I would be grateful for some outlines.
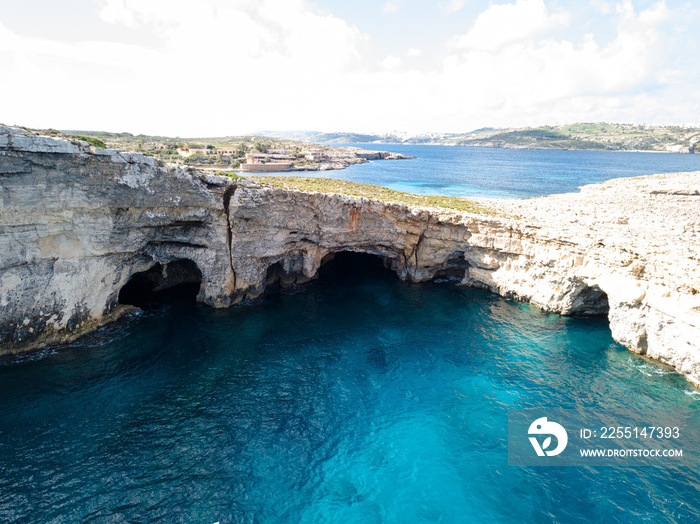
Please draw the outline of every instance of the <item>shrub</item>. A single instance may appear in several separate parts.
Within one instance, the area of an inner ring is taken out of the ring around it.
[[[83,141],[94,147],[105,149],[108,147],[104,142],[99,139],[93,137],[79,136],[73,136],[71,138]]]

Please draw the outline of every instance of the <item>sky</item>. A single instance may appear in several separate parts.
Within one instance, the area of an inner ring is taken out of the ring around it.
[[[610,122],[644,124],[700,124],[700,3],[682,0],[113,0],[0,0],[0,123],[54,129],[99,130],[188,137],[237,135],[269,130],[380,133],[460,133],[483,127],[518,127],[586,122]]]

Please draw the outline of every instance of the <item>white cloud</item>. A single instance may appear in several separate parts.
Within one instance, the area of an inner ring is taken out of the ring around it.
[[[368,39],[357,28],[330,14],[320,12],[303,0],[107,0],[102,3],[101,18],[118,28],[138,29],[158,35],[159,44],[147,48],[121,43],[93,42],[64,43],[24,37],[5,29],[0,30],[0,85],[7,99],[33,100],[21,106],[1,108],[5,122],[71,127],[135,129],[137,125],[145,132],[210,134],[213,126],[252,130],[276,125],[289,128],[311,124],[309,107],[333,104],[345,76],[360,66],[362,49]],[[54,115],[53,122],[42,124],[47,115]]]
[[[662,0],[652,7],[641,12],[639,18],[640,23],[648,25],[655,25],[664,22],[670,18],[670,12],[667,7],[664,0]]]
[[[447,13],[452,13],[456,12],[460,10],[465,6],[466,0],[440,0],[439,5],[442,10]]]
[[[609,14],[612,10],[610,3],[605,0],[591,0],[590,3],[591,7],[596,11],[604,15]]]
[[[128,42],[135,32],[148,35],[143,46],[101,41],[66,42],[26,37],[0,24],[0,118],[8,123],[69,129],[100,129],[186,136],[224,135],[266,129],[304,129],[366,131],[460,131],[485,125],[509,126],[586,120],[684,122],[700,113],[700,74],[680,61],[683,39],[671,49],[667,22],[673,14],[662,1],[638,13],[631,2],[620,0],[615,37],[590,34],[575,40],[561,39],[560,30],[571,18],[566,12],[554,12],[541,0],[525,0],[487,7],[467,34],[451,40],[454,45],[438,58],[405,41],[405,52],[393,54],[370,48],[371,42],[357,28],[303,0],[103,0],[101,17],[112,25],[109,33]],[[687,15],[681,21],[692,29],[696,25]]]
[[[210,59],[235,58],[238,63],[249,61],[258,62],[263,58],[274,62],[278,67],[285,63],[285,69],[313,65],[325,60],[324,67],[334,69],[341,68],[360,58],[357,46],[364,38],[358,30],[337,17],[315,13],[304,0],[239,0],[232,2],[225,0],[207,0],[199,2],[192,0],[107,0],[101,13],[104,19],[132,27],[139,25],[149,26],[163,37],[170,52],[177,52],[181,58],[202,59],[202,53],[206,53]]]
[[[569,13],[556,13],[550,14],[543,0],[516,0],[515,4],[492,5],[478,16],[471,30],[466,34],[454,38],[451,43],[453,47],[479,50],[494,51],[510,44],[542,35],[556,28],[564,27],[569,24],[570,18]]]
[[[387,55],[381,62],[382,67],[389,70],[394,70],[399,69],[402,64],[402,60],[400,57],[393,55]]]
[[[121,23],[129,27],[134,28],[138,25],[135,17],[135,13],[127,8],[126,3],[127,0],[106,0],[100,11],[100,17],[108,23]]]
[[[443,80],[447,86],[455,86],[440,96],[453,100],[461,98],[471,103],[464,102],[462,110],[465,115],[491,122],[507,115],[516,115],[523,124],[536,122],[539,116],[544,121],[590,120],[595,113],[608,121],[613,113],[628,115],[634,111],[625,112],[622,102],[609,105],[609,101],[630,100],[642,105],[641,91],[650,85],[661,86],[667,77],[675,77],[672,71],[665,72],[658,49],[660,35],[657,26],[668,18],[669,12],[663,1],[637,14],[629,0],[619,5],[619,22],[616,39],[606,45],[599,45],[592,34],[587,34],[581,43],[542,37],[547,30],[563,25],[569,18],[567,13],[549,14],[540,0],[523,1],[517,3],[490,7],[478,17],[471,31],[453,43],[454,53],[444,61]],[[517,19],[530,21],[518,29]],[[648,99],[643,101],[645,110],[650,107]]]
[[[400,6],[401,0],[387,0],[383,6],[382,11],[382,12],[387,13],[392,13],[398,11],[398,10]]]

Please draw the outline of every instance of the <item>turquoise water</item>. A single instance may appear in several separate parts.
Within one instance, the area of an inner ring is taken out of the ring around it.
[[[347,144],[374,150],[386,150],[416,156],[414,160],[378,161],[349,167],[345,170],[301,173],[305,175],[337,178],[385,186],[400,191],[461,197],[524,198],[556,193],[576,191],[579,186],[620,177],[629,177],[662,173],[696,171],[700,170],[700,154],[594,151],[522,150],[476,147],[381,144]]]
[[[651,522],[700,522],[700,470],[691,465],[636,468],[525,468],[507,466],[507,410],[543,406],[603,408],[610,410],[691,410],[700,426],[699,396],[681,377],[636,358],[613,341],[605,319],[566,318],[448,282],[406,284],[368,263],[355,261],[326,271],[320,280],[295,290],[274,292],[253,303],[220,311],[174,299],[62,349],[49,351],[0,364],[0,522],[446,522]]]

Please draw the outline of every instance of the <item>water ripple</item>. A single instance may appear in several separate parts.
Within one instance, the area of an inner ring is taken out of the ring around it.
[[[597,319],[566,319],[478,291],[461,289],[448,282],[417,286],[381,277],[350,285],[317,283],[297,293],[265,297],[261,302],[224,311],[177,303],[45,355],[0,368],[0,520],[11,522],[524,522],[700,522],[700,477],[696,468],[636,468],[632,473],[611,468],[516,468],[507,466],[507,413],[509,408],[541,406],[626,408],[632,410],[687,408],[699,413],[696,393],[678,376],[634,356],[612,341],[606,322]]]

